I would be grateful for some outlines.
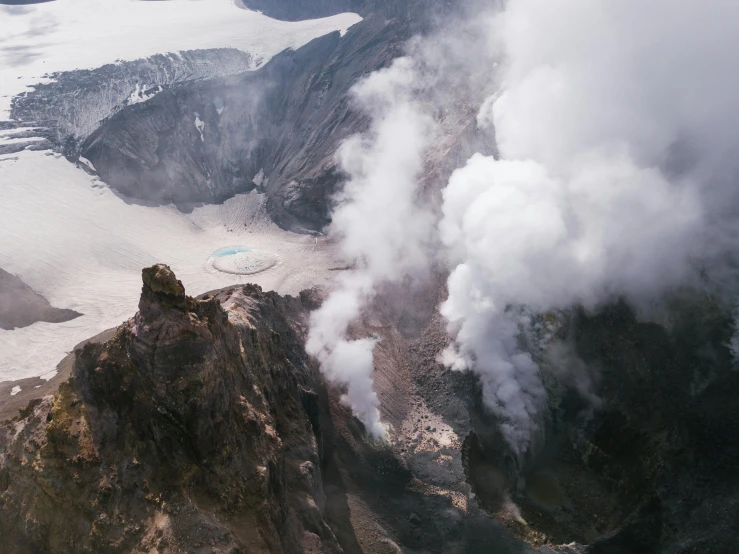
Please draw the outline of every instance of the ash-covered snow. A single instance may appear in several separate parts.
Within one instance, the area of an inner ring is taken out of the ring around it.
[[[326,281],[332,273],[328,269],[339,264],[329,246],[311,236],[294,234],[281,230],[269,220],[264,210],[265,197],[257,192],[239,195],[220,205],[200,206],[187,215],[172,206],[147,206],[120,196],[99,180],[57,154],[38,151],[25,151],[9,156],[0,156],[0,187],[3,197],[0,208],[0,267],[15,274],[52,304],[76,310],[85,315],[64,323],[37,323],[25,328],[0,332],[0,382],[41,375],[46,378],[53,376],[57,363],[80,342],[122,322],[136,313],[141,286],[141,269],[158,262],[170,264],[191,296],[238,283],[254,282],[269,290],[292,294]],[[235,244],[247,244],[252,251],[267,255],[261,266],[275,265],[259,273],[247,276],[223,273],[212,266],[213,252]]]
[[[15,137],[20,134],[23,134],[36,131],[34,127],[28,127],[20,126],[22,127],[17,127],[6,129],[0,129],[0,138],[4,139],[11,138]]]
[[[39,139],[39,137],[29,137],[21,136],[23,137],[13,136],[9,136],[0,136],[0,145],[7,144],[14,144],[18,143],[27,142],[35,139]]]
[[[108,63],[146,58],[156,54],[198,49],[235,48],[251,54],[254,60],[265,61],[286,48],[297,48],[315,38],[333,31],[343,31],[360,20],[358,15],[348,13],[322,19],[292,22],[274,20],[260,13],[239,8],[230,0],[149,2],[134,2],[127,0],[65,0],[31,5],[18,9],[0,5],[0,26],[3,46],[0,50],[0,120],[8,117],[12,98],[41,82],[50,82],[55,72],[96,68]]]

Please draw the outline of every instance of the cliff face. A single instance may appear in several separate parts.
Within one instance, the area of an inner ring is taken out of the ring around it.
[[[357,81],[403,54],[405,41],[417,30],[415,21],[400,16],[390,20],[375,14],[349,29],[343,38],[337,32],[317,39],[296,51],[285,51],[256,71],[222,79],[213,79],[169,88],[143,103],[126,107],[104,122],[80,147],[80,153],[91,161],[104,182],[127,195],[148,201],[181,204],[221,201],[237,193],[257,188],[267,195],[269,216],[281,227],[298,232],[322,230],[330,221],[332,198],[345,178],[336,162],[336,150],[347,137],[366,130],[369,120],[353,103],[350,90]],[[440,137],[429,155],[429,183],[444,183],[452,169],[476,151],[489,151],[490,141],[480,142],[476,125],[477,106],[485,98],[485,91],[470,84],[468,91],[458,84],[458,94],[439,112]]]
[[[108,65],[92,70],[56,73],[53,80],[13,100],[12,118],[20,125],[36,127],[28,141],[0,146],[0,151],[12,152],[28,147],[53,147],[97,173],[106,184],[128,196],[152,203],[174,203],[187,210],[190,203],[220,202],[238,193],[258,188],[267,194],[269,214],[281,227],[296,231],[320,231],[330,222],[331,200],[342,179],[334,154],[344,138],[367,129],[368,120],[354,108],[349,92],[359,79],[388,64],[403,53],[406,39],[431,28],[455,2],[436,0],[373,1],[335,0],[264,2],[256,0],[245,4],[275,17],[302,19],[352,9],[366,17],[340,37],[338,32],[314,40],[296,51],[286,50],[261,67],[262,60],[233,49],[197,50]],[[473,129],[478,106],[486,94],[476,91],[481,97],[467,103],[464,93],[442,112],[463,112],[465,120],[449,131],[449,136],[459,134],[459,125]]]
[[[280,226],[297,230],[320,230],[329,220],[329,200],[340,180],[333,155],[342,139],[367,127],[365,119],[352,108],[348,91],[359,78],[385,65],[400,54],[403,42],[410,37],[413,20],[374,15],[352,27],[343,38],[336,32],[315,40],[296,51],[286,50],[261,68],[262,60],[235,49],[194,50],[102,66],[96,69],[55,73],[52,81],[13,99],[11,116],[18,126],[34,128],[27,140],[0,146],[0,152],[10,153],[27,148],[55,147],[70,159],[96,171],[109,186],[133,198],[156,203],[218,202],[257,187],[268,194],[270,214]],[[317,16],[313,5],[304,8]]]
[[[342,39],[337,32],[315,40],[297,51],[285,51],[257,71],[230,78],[210,80],[169,88],[145,102],[126,107],[103,123],[80,147],[81,154],[91,161],[103,180],[111,186],[130,196],[151,201],[180,203],[221,201],[236,193],[258,188],[268,194],[270,215],[281,226],[297,230],[322,228],[329,220],[331,197],[341,180],[333,155],[342,140],[367,126],[364,118],[354,110],[347,92],[358,78],[386,64],[400,53],[403,40],[407,37],[407,27],[402,22],[373,18],[352,27]]]
[[[339,552],[338,544],[321,516],[324,500],[319,459],[319,446],[307,411],[316,396],[309,390],[316,376],[300,345],[302,301],[263,292],[256,286],[236,287],[199,300],[187,297],[181,284],[165,265],[146,269],[139,314],[121,326],[106,344],[88,344],[79,351],[71,379],[61,385],[57,394],[33,402],[16,418],[0,426],[0,532],[8,552],[158,552],[213,552],[241,552],[248,543],[250,552]]]

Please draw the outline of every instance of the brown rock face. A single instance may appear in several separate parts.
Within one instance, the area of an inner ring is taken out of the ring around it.
[[[142,270],[143,285],[141,301],[139,306],[142,310],[142,303],[146,307],[155,304],[170,305],[184,309],[186,296],[184,287],[169,267],[163,264],[157,264],[153,266]]]
[[[0,425],[0,534],[3,552],[341,552],[335,538],[323,519],[323,498],[318,443],[305,407],[310,407],[316,372],[303,352],[299,316],[303,310],[300,299],[283,298],[250,285],[223,290],[202,300],[186,296],[183,285],[166,265],[144,269],[140,313],[122,325],[106,344],[88,344],[78,352],[72,378],[61,386],[57,395],[34,402],[20,417]]]

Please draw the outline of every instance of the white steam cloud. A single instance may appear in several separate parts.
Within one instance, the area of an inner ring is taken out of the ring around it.
[[[357,99],[374,121],[370,134],[348,141],[340,158],[350,178],[331,230],[343,236],[344,252],[358,261],[357,270],[341,278],[338,288],[313,318],[309,350],[320,358],[328,378],[348,386],[347,401],[373,432],[380,432],[377,398],[372,391],[372,340],[347,341],[346,332],[379,281],[398,279],[426,264],[424,244],[433,233],[449,263],[448,299],[440,306],[454,341],[442,354],[445,363],[458,369],[470,369],[480,376],[485,404],[498,416],[504,436],[518,455],[526,453],[542,431],[540,417],[547,398],[537,365],[519,341],[527,313],[563,309],[579,303],[589,309],[622,295],[638,303],[686,282],[696,283],[699,272],[725,284],[735,275],[731,260],[736,242],[739,162],[739,73],[734,68],[739,32],[739,2],[724,0],[692,2],[617,0],[509,0],[503,9],[483,18],[478,11],[466,24],[472,33],[456,38],[452,32],[414,42],[409,56],[364,81],[357,89]],[[498,157],[475,154],[453,173],[441,195],[441,219],[418,207],[416,186],[424,151],[430,146],[433,125],[424,113],[449,114],[449,97],[463,105],[481,88],[497,91],[479,106],[478,129],[495,134]],[[418,80],[444,85],[444,92],[428,87],[422,102],[414,92]]]
[[[510,0],[505,10],[491,20],[490,34],[499,39],[502,58],[500,91],[482,105],[477,123],[495,128],[500,159],[476,155],[454,173],[445,190],[440,234],[454,265],[449,281],[449,296],[442,309],[457,340],[445,353],[447,364],[471,368],[480,375],[485,401],[503,421],[502,432],[517,453],[526,452],[539,429],[538,415],[547,397],[534,363],[519,347],[517,305],[541,312],[581,303],[591,307],[616,295],[645,298],[686,280],[693,260],[705,252],[705,223],[709,212],[718,206],[737,174],[730,152],[737,147],[737,72],[732,70],[739,19],[739,4],[720,0],[698,3],[566,0]]]
[[[418,175],[422,168],[422,154],[434,136],[434,123],[413,99],[419,80],[411,58],[399,58],[389,68],[376,72],[358,84],[353,91],[359,107],[372,118],[371,129],[365,134],[352,137],[343,144],[339,153],[339,162],[349,177],[334,213],[329,234],[340,237],[343,253],[355,263],[354,269],[337,278],[336,287],[319,309],[312,314],[306,348],[309,353],[317,357],[328,380],[346,387],[345,401],[371,434],[380,437],[385,436],[378,409],[379,401],[373,389],[373,350],[376,340],[372,338],[352,339],[348,337],[350,323],[359,316],[362,308],[373,295],[376,284],[399,279],[424,268],[427,260],[426,243],[432,235],[434,221],[431,215],[419,206],[416,192]]]

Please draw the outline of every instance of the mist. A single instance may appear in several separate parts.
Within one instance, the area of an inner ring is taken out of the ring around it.
[[[320,361],[322,371],[330,382],[346,387],[346,393],[342,399],[353,411],[373,436],[384,437],[386,432],[380,421],[379,401],[372,387],[374,338],[351,338],[349,327],[375,293],[376,286],[423,270],[428,262],[427,243],[432,234],[434,220],[430,213],[420,206],[417,195],[417,177],[422,167],[423,153],[434,136],[434,122],[413,99],[418,81],[412,58],[399,58],[387,69],[374,73],[353,88],[354,100],[359,108],[371,118],[372,124],[367,133],[354,136],[342,143],[337,160],[348,177],[333,214],[329,235],[339,240],[342,254],[353,263],[353,268],[338,278],[334,289],[320,308],[312,314],[306,350]]]
[[[729,299],[734,295],[737,186],[739,136],[735,106],[739,91],[739,74],[733,69],[739,23],[739,4],[718,0],[695,4],[666,2],[612,2],[511,0],[501,9],[476,11],[466,24],[479,31],[455,40],[453,31],[415,40],[405,60],[392,68],[394,83],[411,83],[415,78],[450,85],[460,105],[469,99],[457,91],[469,89],[469,84],[495,91],[477,105],[477,127],[481,136],[495,136],[487,151],[470,156],[445,182],[432,184],[441,190],[439,205],[425,211],[413,205],[415,176],[429,159],[422,160],[423,135],[400,142],[378,132],[391,120],[400,121],[401,114],[432,114],[450,109],[449,96],[400,94],[380,93],[383,71],[364,82],[365,106],[374,123],[371,138],[352,139],[343,150],[342,164],[351,176],[343,202],[334,214],[334,230],[342,234],[345,253],[363,261],[352,277],[342,280],[338,292],[354,299],[333,328],[343,330],[360,312],[378,279],[397,279],[405,272],[429,263],[409,254],[429,251],[412,248],[427,230],[441,245],[441,257],[449,271],[447,300],[439,307],[453,341],[439,358],[450,368],[472,370],[479,376],[485,405],[498,417],[505,438],[515,452],[522,456],[543,433],[541,416],[547,400],[538,365],[522,345],[521,331],[529,322],[528,313],[543,313],[579,305],[591,310],[620,297],[635,305],[646,304],[681,286],[710,286]],[[356,356],[365,364],[360,371],[350,363],[326,372],[334,380],[350,384],[352,375],[361,375],[362,390],[371,390],[370,356]],[[325,355],[345,338],[340,330],[320,343]],[[377,411],[377,397],[369,394],[365,402],[350,401],[356,413],[366,413],[365,403]],[[329,326],[323,321],[336,299],[314,317],[314,330]],[[397,190],[405,201],[401,226],[396,219]],[[408,122],[397,125],[409,133],[423,127]],[[381,172],[401,160],[406,171]],[[365,338],[362,352],[372,351],[373,342]],[[398,236],[408,241],[401,251]]]
[[[526,324],[512,307],[522,304],[538,313],[579,304],[591,309],[620,295],[637,303],[697,278],[696,267],[718,268],[730,238],[717,234],[721,205],[736,194],[731,186],[738,171],[729,153],[737,146],[736,115],[732,107],[738,90],[736,72],[729,71],[739,8],[722,0],[694,5],[665,3],[514,0],[490,20],[490,33],[501,55],[498,89],[480,108],[478,125],[495,128],[499,159],[476,155],[454,173],[443,193],[443,215],[439,229],[451,261],[448,300],[441,306],[455,340],[443,357],[450,366],[472,368],[480,377],[485,402],[502,421],[502,431],[515,452],[524,453],[542,430],[539,416],[547,397],[532,357],[518,346],[519,329]]]

